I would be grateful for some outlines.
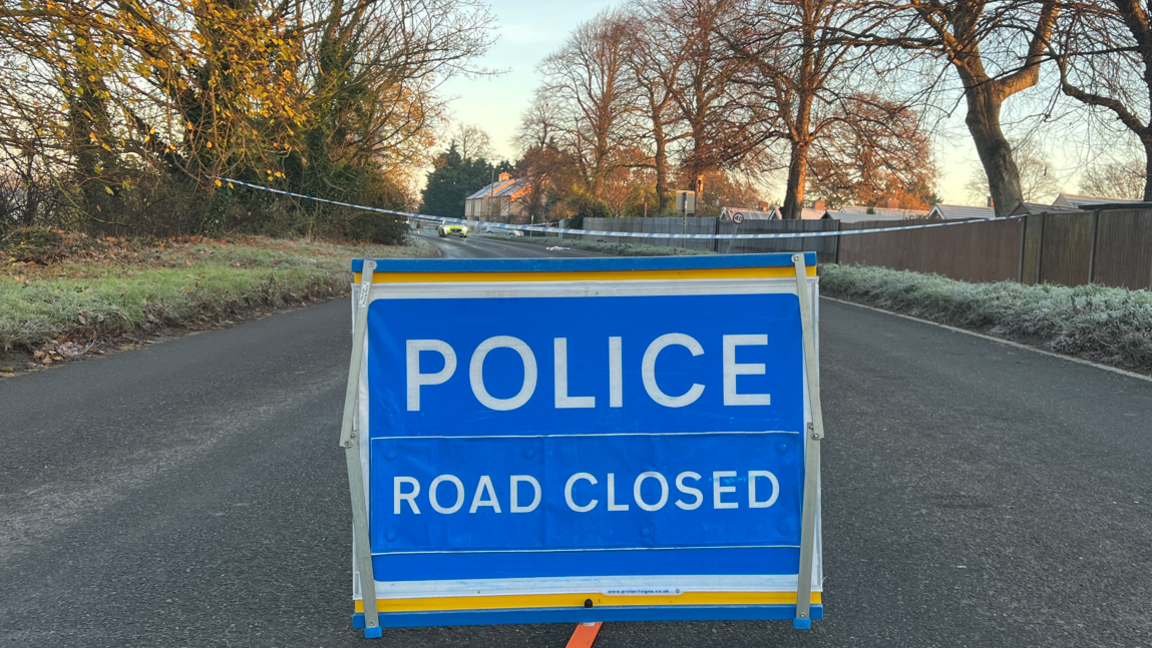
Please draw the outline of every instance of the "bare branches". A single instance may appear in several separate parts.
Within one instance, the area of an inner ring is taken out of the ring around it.
[[[620,11],[606,11],[577,27],[566,43],[540,65],[546,81],[540,92],[547,95],[547,106],[556,112],[556,128],[561,146],[571,152],[578,163],[585,185],[592,196],[600,199],[607,177],[619,166],[635,163],[635,158],[629,154],[635,135],[633,128],[637,105],[637,87],[628,67],[629,18]]]
[[[1133,0],[1109,0],[1101,3],[1068,2],[1069,7],[1059,24],[1049,51],[1059,67],[1061,92],[1092,109],[1102,109],[1110,118],[1105,123],[1116,120],[1140,142],[1145,151],[1146,165],[1144,176],[1152,166],[1152,30],[1147,12],[1142,4]],[[1144,200],[1152,199],[1152,185],[1147,185],[1143,192]]]

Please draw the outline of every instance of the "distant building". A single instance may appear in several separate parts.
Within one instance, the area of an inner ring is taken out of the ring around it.
[[[1093,204],[1110,204],[1136,202],[1131,200],[1126,199],[1079,195],[1060,193],[1052,204],[1052,206],[1070,208],[1080,210],[1082,205]]]
[[[766,211],[756,208],[724,207],[721,211],[720,220],[732,220],[732,215],[737,214],[742,215],[745,220],[771,220],[779,217],[774,208]]]
[[[803,207],[801,211],[801,220],[818,220],[832,217],[826,209],[826,203],[822,200],[818,200],[814,202],[812,207]],[[773,208],[774,219],[782,219],[782,213],[779,207]]]
[[[928,213],[927,218],[933,220],[958,220],[973,219],[994,218],[996,214],[994,208],[990,207],[976,207],[957,205],[937,204]]]
[[[837,212],[829,212],[831,218],[837,219],[843,222],[886,221],[893,221],[911,219],[920,219],[927,218],[930,210],[921,210],[901,209],[897,207],[872,207],[852,205],[842,206]]]
[[[484,221],[518,223],[526,223],[529,219],[526,203],[524,201],[530,186],[530,178],[514,179],[507,173],[501,173],[496,181],[466,197],[464,218]]]

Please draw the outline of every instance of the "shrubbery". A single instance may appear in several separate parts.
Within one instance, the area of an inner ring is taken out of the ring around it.
[[[286,237],[314,237],[395,245],[405,243],[408,230],[405,218],[292,198],[225,183],[211,191],[178,177],[150,172],[121,177],[116,185],[102,185],[99,192],[88,191],[82,182],[54,191],[32,189],[13,193],[18,199],[0,202],[0,236],[13,231],[46,232],[54,228],[98,236],[170,237],[192,235],[218,236],[229,232]],[[371,169],[351,169],[338,192],[327,186],[314,188],[319,197],[397,211],[408,211],[411,203],[401,186]],[[42,204],[27,203],[39,199]]]
[[[1152,292],[1090,285],[1072,288],[1053,285],[1027,286],[1013,282],[974,284],[932,275],[876,267],[824,265],[820,269],[822,293],[835,297],[841,297],[955,326],[985,331],[996,336],[1039,344],[1059,353],[1081,356],[1114,365],[1152,371]]]

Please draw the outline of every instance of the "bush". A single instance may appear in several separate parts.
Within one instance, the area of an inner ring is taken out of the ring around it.
[[[843,297],[954,326],[987,331],[992,335],[1039,344],[1059,353],[1082,356],[1113,365],[1152,371],[1152,292],[1088,285],[1071,288],[1053,285],[1027,286],[1013,282],[973,284],[938,276],[876,267],[824,265],[820,270],[822,292],[830,296]]]
[[[199,183],[182,175],[145,168],[121,166],[104,178],[81,178],[74,174],[61,179],[61,191],[53,193],[37,187],[31,192],[26,184],[0,182],[0,237],[9,229],[30,225],[114,237],[169,237],[185,235],[218,236],[230,232],[287,237],[319,237],[394,245],[405,243],[408,230],[406,219],[280,195],[229,183]],[[294,183],[284,178],[278,188],[320,198],[399,211],[409,211],[411,202],[402,185],[373,166],[333,168],[324,178],[311,175]],[[266,184],[270,179],[250,171],[237,170],[230,175],[256,185]]]
[[[568,208],[572,214],[572,218],[577,219],[581,226],[575,226],[576,230],[582,228],[583,217],[599,217],[606,218],[612,216],[611,210],[603,201],[589,195],[580,193],[582,194],[575,194],[566,201]]]
[[[0,251],[16,262],[31,263],[45,266],[62,259],[67,255],[67,249],[62,232],[38,227],[27,227],[13,230],[0,240]]]

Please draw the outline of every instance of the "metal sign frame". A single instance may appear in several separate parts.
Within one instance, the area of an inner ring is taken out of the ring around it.
[[[453,260],[355,260],[352,265],[358,282],[353,289],[353,342],[339,446],[345,450],[353,516],[354,627],[364,629],[366,638],[381,637],[383,626],[396,627],[546,622],[590,622],[640,620],[699,620],[792,619],[796,628],[810,628],[811,620],[823,618],[819,563],[820,544],[819,502],[820,444],[824,437],[819,385],[815,253],[641,259],[578,259],[510,260],[499,262],[503,271],[522,277],[533,272],[568,273],[568,281],[650,280],[662,277],[743,277],[751,281],[767,275],[779,279],[794,275],[802,332],[807,428],[803,433],[804,463],[799,559],[795,597],[779,596],[773,603],[749,593],[717,597],[652,596],[645,600],[621,602],[618,598],[590,594],[582,603],[574,599],[553,607],[523,607],[519,603],[523,596],[506,596],[507,607],[466,606],[459,609],[411,608],[393,612],[377,590],[369,536],[369,509],[367,431],[360,429],[360,407],[366,403],[368,314],[372,297],[386,294],[390,284],[417,282],[422,274],[431,289],[448,282],[475,281],[465,276],[475,266],[490,269],[493,261]],[[386,265],[387,273],[377,274],[380,264]]]

